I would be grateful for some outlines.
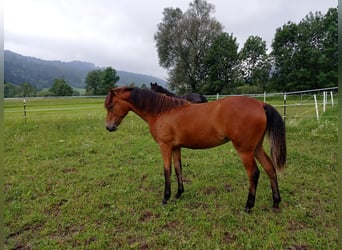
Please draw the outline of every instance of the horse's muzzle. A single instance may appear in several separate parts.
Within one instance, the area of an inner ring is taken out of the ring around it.
[[[106,129],[110,132],[113,132],[117,130],[117,126],[114,124],[110,125],[106,125]]]

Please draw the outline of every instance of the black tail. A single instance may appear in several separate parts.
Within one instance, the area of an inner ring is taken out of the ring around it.
[[[266,113],[267,119],[267,126],[266,131],[269,137],[270,143],[270,152],[272,161],[276,168],[276,169],[281,170],[285,167],[286,161],[286,143],[285,128],[285,124],[282,118],[275,108],[268,104],[265,104],[264,107]]]

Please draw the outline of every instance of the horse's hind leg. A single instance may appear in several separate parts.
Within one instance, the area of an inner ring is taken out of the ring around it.
[[[183,181],[182,177],[182,173],[181,156],[181,149],[179,148],[173,150],[173,158],[174,166],[177,178],[178,186],[178,191],[176,195],[176,198],[180,198],[182,194],[184,191]]]
[[[249,182],[249,189],[248,198],[246,203],[245,210],[247,212],[249,212],[252,207],[254,207],[256,194],[257,184],[258,186],[258,180],[260,172],[255,161],[253,152],[238,152],[241,160],[246,170],[248,176]]]
[[[262,142],[258,144],[258,145],[255,152],[255,155],[257,159],[263,167],[268,176],[270,180],[272,190],[273,198],[273,208],[277,209],[281,200],[280,193],[279,193],[277,177],[276,171],[271,160],[264,150],[262,146]]]

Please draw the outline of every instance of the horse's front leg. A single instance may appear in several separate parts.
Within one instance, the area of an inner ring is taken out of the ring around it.
[[[182,194],[184,191],[183,181],[182,177],[182,173],[181,156],[181,149],[179,148],[175,149],[174,149],[172,153],[173,155],[173,161],[176,174],[177,178],[178,186],[178,191],[176,195],[176,198],[180,198]]]
[[[163,205],[167,203],[171,195],[171,184],[170,180],[171,174],[171,166],[172,162],[171,159],[172,151],[171,147],[170,147],[166,145],[160,145],[160,148],[163,160],[164,168],[165,185],[164,194],[164,198],[162,202]]]

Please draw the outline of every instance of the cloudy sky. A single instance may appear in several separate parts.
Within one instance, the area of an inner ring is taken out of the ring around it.
[[[157,30],[157,25],[161,22],[163,17],[162,13],[165,7],[181,8],[184,12],[188,9],[190,0],[51,0],[4,0],[4,48],[27,56],[31,56],[49,60],[58,60],[67,61],[78,60],[91,62],[101,67],[111,66],[117,70],[121,70],[150,75],[162,78],[167,78],[166,70],[159,66],[155,42],[153,37]],[[212,15],[224,26],[224,31],[235,36],[241,48],[246,40],[251,35],[257,35],[263,38],[270,47],[276,29],[289,21],[298,23],[302,19],[310,12],[321,11],[324,15],[330,7],[337,7],[338,0],[206,0],[215,5],[215,11]]]

